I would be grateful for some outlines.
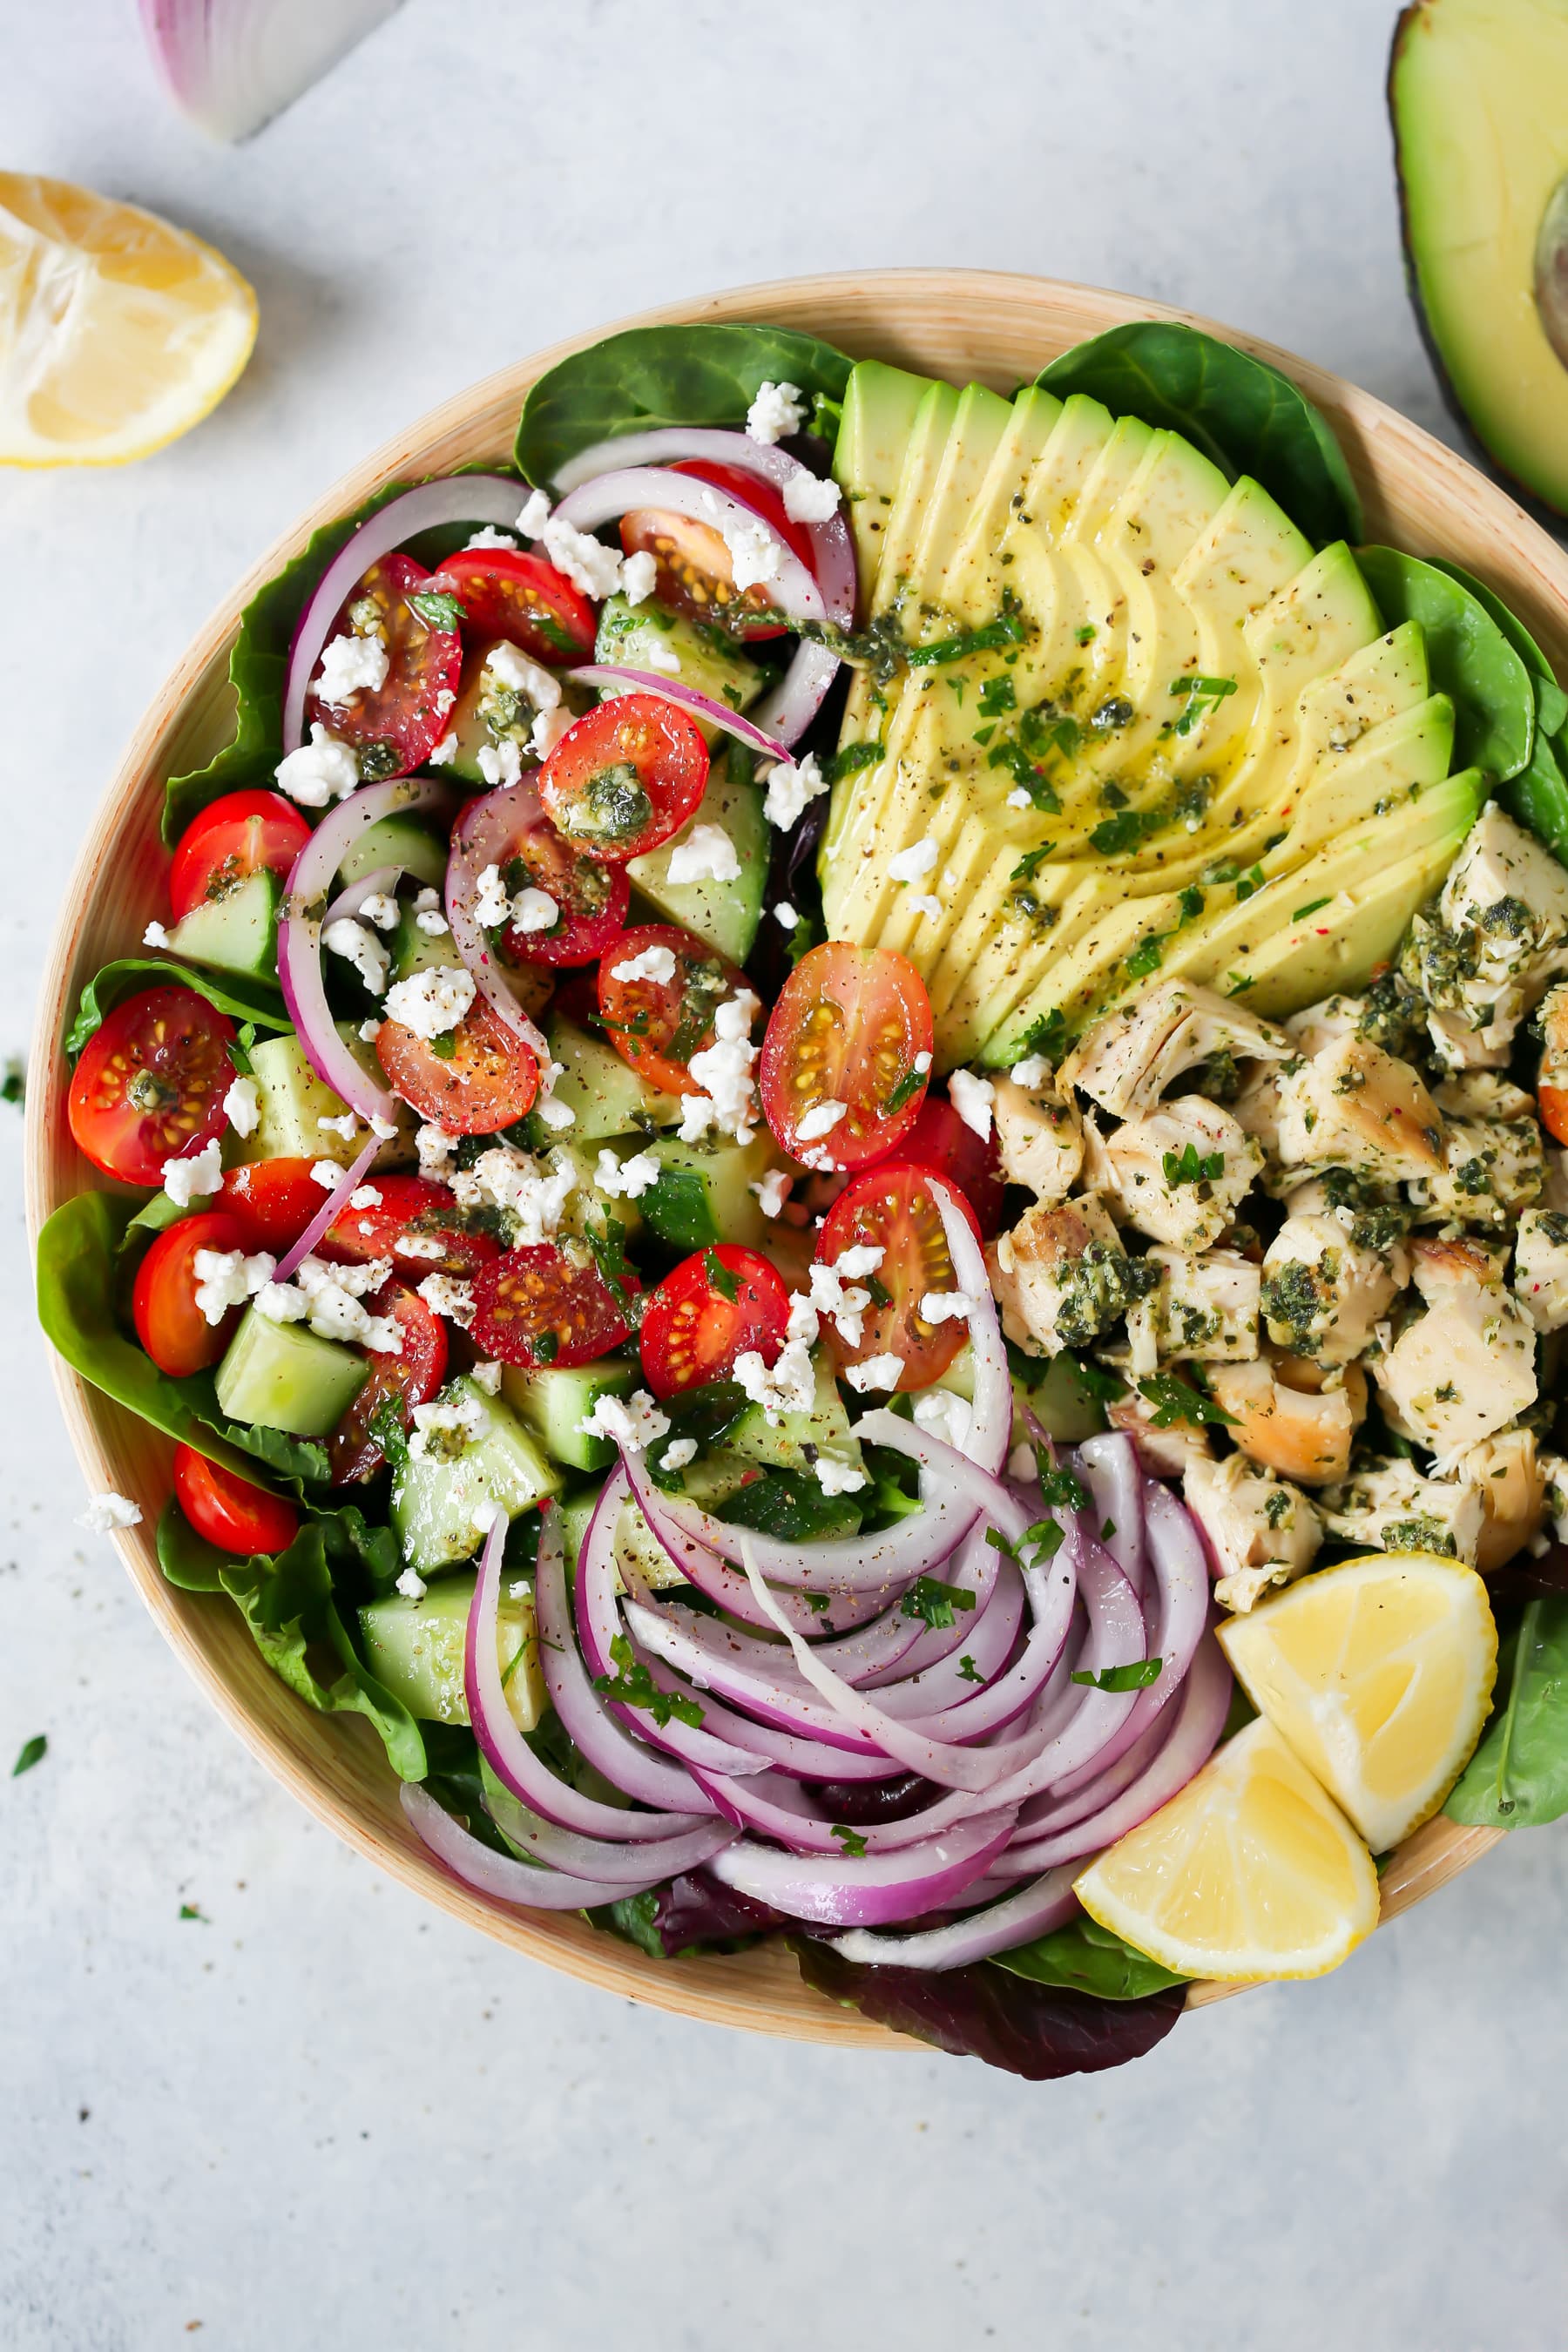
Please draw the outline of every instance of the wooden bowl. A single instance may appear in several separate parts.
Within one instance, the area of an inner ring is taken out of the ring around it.
[[[1206,327],[1287,370],[1335,425],[1365,503],[1368,538],[1456,559],[1501,590],[1561,670],[1568,670],[1568,558],[1502,489],[1379,401],[1282,351],[1165,307],[1068,283],[993,273],[942,270],[826,276],[731,291],[621,323],[763,320],[812,331],[858,355],[872,355],[961,383],[973,377],[1007,394],[1068,347],[1128,320],[1154,317]],[[152,1533],[169,1486],[170,1444],[56,1361],[56,1382],[89,1490],[118,1490],[142,1503],[143,1524],[116,1538],[134,1583],[171,1645],[244,1741],[298,1798],[346,1841],[430,1901],[516,1950],[626,1997],[700,2019],[793,2038],[871,2047],[902,2040],[805,1988],[788,1954],[771,1949],[660,1963],[574,1918],[511,1911],[448,1878],[415,1840],[398,1806],[397,1783],[366,1725],[313,1715],[264,1666],[237,1612],[226,1601],[184,1593],[162,1579]],[[161,913],[167,859],[157,833],[164,777],[203,763],[231,733],[228,655],[242,605],[327,521],[355,507],[386,478],[437,473],[509,454],[521,402],[539,374],[597,337],[586,334],[500,372],[433,412],[339,482],[269,551],[214,615],[154,698],[90,827],[72,879],[41,994],[37,1072],[28,1094],[28,1218],[33,1235],[60,1202],[96,1181],[68,1138],[60,1039],[83,983]],[[1436,1819],[1406,1842],[1383,1879],[1384,1918],[1393,1917],[1476,1860],[1497,1834]],[[1191,2003],[1222,1997],[1234,1987],[1194,1986]]]

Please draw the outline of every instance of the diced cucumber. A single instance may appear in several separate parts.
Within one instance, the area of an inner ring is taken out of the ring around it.
[[[649,1229],[672,1246],[689,1251],[710,1246],[721,1241],[755,1247],[769,1226],[752,1188],[776,1161],[771,1138],[763,1131],[748,1146],[731,1145],[710,1150],[666,1136],[654,1139],[646,1148],[660,1165],[658,1180],[640,1195],[638,1202]]]
[[[560,1503],[565,1567],[569,1573],[574,1573],[580,1550],[602,1489],[602,1482],[581,1489]]]
[[[465,1690],[464,1657],[467,1624],[477,1579],[471,1571],[441,1577],[416,1601],[395,1593],[361,1607],[359,1616],[371,1671],[418,1718],[464,1726],[470,1722]],[[521,1731],[536,1728],[547,1704],[539,1658],[533,1595],[528,1588],[514,1593],[511,1580],[503,1578],[498,1611],[498,1654],[509,1710]]]
[[[865,1466],[858,1442],[853,1435],[827,1349],[820,1347],[813,1352],[816,1396],[809,1412],[779,1414],[776,1427],[770,1425],[761,1407],[752,1406],[742,1420],[726,1433],[724,1444],[733,1454],[765,1465],[796,1469],[809,1468],[814,1453],[826,1450],[861,1473]]]
[[[547,1034],[553,1058],[563,1066],[553,1090],[555,1098],[571,1108],[575,1116],[570,1137],[574,1143],[595,1142],[610,1138],[649,1131],[658,1126],[679,1124],[679,1101],[649,1087],[609,1045],[557,1013],[548,1021]]]
[[[617,1515],[614,1539],[616,1566],[616,1591],[625,1592],[639,1580],[654,1590],[668,1589],[689,1581],[651,1531],[636,1503],[628,1500]],[[685,1470],[683,1492],[688,1498],[710,1510],[730,1498],[756,1473],[733,1456],[717,1454],[695,1462]]]
[[[626,862],[633,888],[658,915],[688,930],[733,963],[742,964],[752,948],[762,915],[772,849],[762,790],[752,780],[751,757],[741,745],[731,742],[724,758],[714,759],[703,798],[689,823],[661,846]],[[716,825],[728,835],[735,848],[741,872],[735,879],[673,883],[668,878],[671,856],[698,824]]]
[[[419,927],[411,903],[405,899],[400,903],[398,926],[387,941],[391,956],[390,982],[396,982],[426,970],[454,967],[459,961],[449,931],[432,935]]]
[[[374,873],[393,866],[399,866],[421,886],[441,887],[447,866],[447,846],[415,817],[395,814],[377,821],[358,835],[342,860],[338,877],[339,886],[344,888]]]
[[[300,1323],[275,1323],[250,1306],[215,1375],[218,1404],[228,1418],[306,1437],[325,1436],[336,1426],[367,1378],[369,1366],[363,1356],[342,1343],[321,1337]]]
[[[745,709],[760,694],[764,677],[758,666],[726,632],[689,621],[648,600],[633,608],[619,593],[607,600],[601,610],[594,656],[595,663],[637,668],[676,677],[692,690],[738,711]],[[700,719],[705,736],[711,746],[719,730]],[[637,690],[634,686],[603,688],[605,696]]]
[[[1026,1381],[1015,1372],[1012,1382],[1016,1407],[1013,1439],[1016,1444],[1027,1434],[1018,1416],[1021,1409],[1026,1403],[1052,1438],[1065,1444],[1077,1444],[1108,1427],[1101,1403],[1080,1384],[1071,1358],[1063,1352],[1041,1365],[1037,1378],[1032,1375]]]
[[[612,1442],[583,1433],[580,1425],[604,1396],[624,1398],[631,1389],[635,1375],[632,1364],[613,1359],[584,1367],[545,1367],[532,1370],[507,1364],[501,1375],[501,1393],[554,1460],[574,1468],[590,1472],[607,1469],[617,1456]]]
[[[342,1118],[348,1106],[315,1075],[296,1035],[291,1032],[258,1041],[250,1049],[251,1073],[257,1084],[261,1118],[255,1131],[239,1146],[237,1156],[249,1163],[282,1157],[332,1160],[346,1167],[356,1157],[369,1135],[362,1124],[349,1137],[322,1125],[321,1120]],[[397,1112],[398,1136],[387,1141],[376,1156],[375,1167],[395,1166],[414,1157],[415,1115],[400,1103]],[[359,1038],[353,1024],[342,1024],[338,1031],[353,1055],[384,1086],[373,1045]]]
[[[276,875],[264,868],[239,880],[217,896],[200,902],[174,926],[169,935],[168,952],[182,960],[240,975],[263,977],[270,982],[276,982],[278,914],[283,890]]]
[[[536,709],[525,694],[501,685],[489,670],[489,658],[502,640],[489,640],[474,646],[466,656],[457,698],[448,716],[447,730],[456,739],[456,748],[446,772],[468,782],[483,786],[486,782],[479,762],[479,752],[507,739],[516,743],[523,761],[532,762],[531,738]]]
[[[487,1415],[483,1434],[447,1454],[436,1441],[420,1455],[410,1454],[395,1471],[390,1513],[405,1559],[426,1578],[469,1559],[479,1549],[485,1532],[476,1522],[483,1505],[499,1505],[510,1519],[559,1489],[563,1480],[503,1401],[484,1395],[470,1381],[459,1378],[442,1389],[440,1402],[449,1404],[475,1399]]]

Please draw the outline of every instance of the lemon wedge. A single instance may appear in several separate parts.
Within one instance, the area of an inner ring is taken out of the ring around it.
[[[1174,1799],[1106,1851],[1076,1883],[1075,1892],[1092,1918],[1175,1973],[1241,1982],[1317,1976],[1337,1967],[1376,1925],[1379,1908],[1377,1875],[1365,1845],[1275,1727],[1260,1717],[1224,1746]]]
[[[1496,1629],[1484,1581],[1474,1570],[1449,1557],[1381,1552],[1310,1575],[1274,1600],[1219,1627],[1219,1640],[1247,1695],[1335,1799],[1375,1853],[1385,1852],[1436,1811],[1477,1745],[1489,1708],[1497,1662]]]
[[[148,213],[61,181],[0,172],[0,464],[35,467],[122,463],[149,454],[201,421],[229,390],[248,360],[257,331],[257,303],[249,285],[213,248]]]

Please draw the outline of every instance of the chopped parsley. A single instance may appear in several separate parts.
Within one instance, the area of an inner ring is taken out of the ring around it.
[[[405,600],[409,609],[429,628],[445,632],[457,629],[468,619],[466,609],[455,594],[445,591],[422,590],[412,593]]]
[[[1143,1688],[1155,1682],[1163,1671],[1163,1658],[1156,1657],[1104,1668],[1097,1672],[1086,1670],[1074,1671],[1069,1677],[1074,1684],[1088,1685],[1109,1692],[1123,1692]]]
[[[1235,1425],[1235,1418],[1224,1410],[1212,1396],[1171,1373],[1158,1373],[1138,1381],[1139,1393],[1152,1406],[1152,1427],[1163,1430],[1183,1422],[1194,1425]]]
[[[1291,918],[1292,921],[1301,921],[1331,904],[1331,898],[1324,897],[1316,899],[1295,910]]]
[[[711,1290],[728,1302],[732,1303],[739,1297],[740,1279],[721,1259],[716,1249],[710,1246],[703,1254],[703,1270]]]
[[[956,1622],[955,1611],[971,1612],[975,1608],[975,1594],[930,1576],[920,1576],[903,1595],[900,1612],[908,1619],[921,1621],[932,1629],[952,1628]]]
[[[662,1727],[673,1718],[691,1727],[701,1727],[705,1711],[695,1699],[676,1692],[667,1692],[654,1684],[647,1665],[636,1661],[628,1637],[619,1633],[612,1638],[609,1650],[617,1672],[595,1677],[594,1688],[619,1703],[651,1713],[655,1724]]]
[[[884,748],[882,742],[863,740],[844,745],[828,761],[829,782],[835,783],[864,768],[876,764],[882,758]]]
[[[30,1769],[42,1760],[47,1752],[47,1739],[46,1735],[40,1734],[28,1738],[21,1748],[12,1769],[11,1777],[17,1777]]]
[[[1171,1184],[1212,1182],[1223,1176],[1225,1162],[1224,1151],[1200,1156],[1194,1142],[1188,1141],[1180,1154],[1167,1150],[1163,1155],[1162,1165],[1165,1181]]]
[[[832,1824],[831,1835],[840,1842],[846,1857],[858,1858],[867,1853],[867,1841],[864,1835],[852,1828],[839,1824]]]
[[[926,1085],[928,1074],[917,1070],[912,1065],[899,1080],[883,1104],[883,1115],[889,1118],[899,1111]]]
[[[1172,681],[1168,691],[1173,696],[1185,698],[1183,709],[1173,723],[1175,734],[1184,738],[1192,732],[1203,716],[1226,697],[1237,692],[1237,679],[1194,673]]]
[[[982,1684],[984,1678],[976,1666],[972,1656],[964,1653],[960,1658],[959,1670],[959,1678],[970,1683]]]

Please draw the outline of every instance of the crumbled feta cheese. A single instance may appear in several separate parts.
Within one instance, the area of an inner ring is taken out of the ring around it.
[[[1033,805],[1031,795],[1027,789],[1017,785],[1007,793],[1005,805],[1016,809],[1026,809]]]
[[[541,1077],[541,1090],[534,1103],[532,1115],[545,1127],[559,1134],[575,1124],[576,1113],[570,1105],[553,1097],[554,1080],[562,1074],[563,1065],[552,1062],[542,1072]]]
[[[283,1323],[305,1320],[310,1311],[310,1301],[304,1292],[287,1283],[279,1284],[274,1281],[265,1285],[256,1296],[255,1304],[258,1312],[269,1321]]]
[[[761,1050],[751,1042],[751,1025],[761,1009],[759,999],[744,988],[721,1003],[714,1013],[714,1045],[691,1055],[688,1066],[703,1095],[683,1097],[682,1139],[696,1139],[688,1130],[694,1124],[699,1137],[711,1122],[742,1144],[751,1141],[756,1097],[753,1069]],[[698,1104],[704,1106],[700,1125],[685,1114]]]
[[[368,1122],[372,1134],[379,1140],[386,1142],[396,1139],[398,1131],[396,1119],[387,1120],[374,1113]]]
[[[503,737],[498,741],[482,745],[477,752],[477,761],[482,780],[491,787],[512,786],[519,782],[521,776],[521,753],[518,743],[510,737]]]
[[[575,723],[576,716],[568,707],[563,705],[555,709],[540,712],[535,719],[531,738],[531,748],[536,759],[542,761],[548,760],[559,743]]]
[[[460,1139],[434,1123],[426,1123],[417,1129],[416,1142],[420,1174],[431,1181],[444,1181],[451,1172],[454,1157]]]
[[[648,551],[639,551],[623,558],[621,591],[628,604],[635,606],[643,603],[651,595],[657,583],[658,569],[656,557]]]
[[[918,1426],[962,1452],[966,1448],[973,1420],[972,1409],[964,1400],[947,1391],[931,1388],[914,1398],[912,1408],[914,1419]],[[1033,1475],[1032,1456],[1028,1471],[1025,1475]]]
[[[812,1339],[816,1337],[816,1317],[811,1314],[811,1337],[794,1331],[770,1369],[757,1350],[745,1351],[736,1359],[732,1376],[751,1401],[759,1406],[770,1426],[776,1426],[782,1414],[811,1412],[816,1397],[816,1377],[810,1351]]]
[[[666,1447],[661,1457],[661,1468],[671,1471],[679,1471],[689,1465],[698,1452],[697,1441],[689,1438],[682,1438],[673,1442]]]
[[[836,513],[840,504],[841,493],[839,486],[834,479],[816,477],[805,469],[790,478],[784,488],[783,499],[785,512],[791,520],[806,523],[825,521]]]
[[[428,754],[426,764],[436,766],[447,766],[451,764],[455,759],[458,746],[458,739],[455,730],[448,730]]]
[[[834,1271],[840,1278],[849,1281],[860,1281],[879,1269],[885,1257],[884,1246],[872,1244],[858,1244],[840,1252],[834,1263]]]
[[[913,895],[905,902],[908,910],[918,919],[941,919],[944,911],[941,900],[932,894]]]
[[[311,722],[309,740],[289,754],[275,768],[275,780],[286,793],[302,806],[322,808],[353,792],[359,782],[359,758],[352,747],[331,736],[320,722]]]
[[[179,1207],[188,1207],[193,1200],[217,1192],[222,1183],[221,1141],[216,1137],[198,1152],[185,1157],[172,1158],[162,1165],[163,1188],[169,1198]]]
[[[748,1190],[756,1197],[764,1216],[773,1220],[779,1216],[791,1190],[794,1179],[790,1172],[783,1169],[772,1169],[760,1181],[750,1184]]]
[[[933,1326],[951,1320],[968,1319],[975,1311],[978,1302],[970,1295],[961,1290],[947,1293],[930,1291],[924,1294],[921,1303],[920,1313],[921,1319]]]
[[[600,1150],[595,1169],[595,1182],[598,1190],[608,1197],[637,1199],[658,1180],[661,1171],[660,1162],[650,1153],[637,1153],[620,1162],[610,1150]]]
[[[415,920],[417,929],[426,936],[438,937],[447,934],[449,927],[440,905],[438,894],[432,888],[420,891],[415,902]]]
[[[722,826],[710,823],[697,823],[684,838],[670,845],[666,877],[670,884],[679,885],[710,880],[727,882],[740,878],[741,866],[733,842]]]
[[[647,1391],[637,1390],[625,1402],[606,1393],[596,1400],[593,1411],[577,1423],[580,1433],[607,1440],[622,1449],[640,1452],[667,1433],[670,1426],[669,1418],[658,1410]]]
[[[419,1459],[434,1453],[437,1457],[455,1457],[485,1435],[490,1425],[490,1416],[478,1397],[461,1391],[454,1397],[440,1397],[413,1407],[413,1428],[409,1440],[409,1456]]]
[[[468,1329],[473,1321],[475,1311],[471,1283],[460,1277],[440,1273],[426,1276],[417,1286],[418,1295],[431,1311],[454,1322],[461,1328]]]
[[[102,1534],[132,1527],[141,1523],[142,1513],[138,1504],[110,1490],[90,1496],[84,1509],[77,1517],[76,1524],[95,1534]]]
[[[348,1207],[356,1210],[366,1210],[381,1204],[384,1198],[382,1192],[373,1184],[362,1184],[353,1189],[349,1195]]]
[[[353,1112],[346,1111],[342,1115],[318,1117],[317,1123],[318,1129],[338,1135],[344,1141],[353,1141],[358,1134],[359,1121]]]
[[[824,1495],[829,1496],[857,1492],[868,1485],[867,1475],[827,1449],[818,1448],[813,1467]]]
[[[656,944],[611,968],[614,980],[629,983],[645,980],[658,984],[668,983],[675,978],[676,962],[673,951],[667,946]]]
[[[216,1327],[233,1307],[241,1306],[270,1281],[277,1265],[274,1256],[262,1251],[247,1257],[242,1250],[222,1251],[201,1249],[195,1252],[192,1267],[197,1281],[194,1299],[207,1323]]]
[[[169,934],[163,924],[155,920],[148,923],[142,936],[142,945],[156,950],[166,950],[170,944]]]
[[[334,1160],[321,1160],[313,1163],[310,1171],[311,1178],[328,1192],[335,1191],[342,1182],[344,1172],[343,1168]]]
[[[767,446],[800,431],[807,413],[805,397],[799,387],[788,383],[763,381],[749,406],[746,424],[748,436]]]
[[[400,908],[396,897],[389,892],[382,891],[372,894],[362,902],[359,911],[360,918],[382,930],[392,930],[397,927],[400,918]]]
[[[932,1063],[932,1054],[928,1050],[922,1050],[914,1055],[913,1066],[916,1072],[922,1076],[929,1075]]]
[[[940,853],[934,837],[927,835],[894,856],[889,861],[888,871],[893,879],[908,884],[921,880],[935,867]]]
[[[448,1244],[437,1235],[424,1234],[405,1228],[399,1234],[394,1245],[397,1253],[404,1257],[431,1261],[446,1257]]]
[[[485,526],[471,535],[465,544],[467,550],[496,550],[516,551],[517,541],[515,534],[511,530]]]
[[[818,1260],[810,1269],[810,1300],[818,1314],[831,1317],[841,1338],[847,1346],[859,1346],[862,1338],[865,1309],[870,1305],[870,1292],[860,1286],[846,1283],[839,1268]]]
[[[504,1368],[500,1361],[479,1360],[472,1366],[468,1376],[474,1385],[491,1397],[500,1393]]]
[[[848,1112],[848,1105],[837,1099],[826,1098],[812,1105],[796,1123],[796,1135],[799,1141],[810,1143],[825,1138]]]
[[[247,1076],[239,1076],[233,1080],[226,1093],[224,1100],[225,1114],[235,1132],[242,1139],[247,1138],[256,1131],[260,1122],[260,1108],[258,1092],[255,1079]]]
[[[331,1265],[310,1255],[300,1262],[290,1283],[264,1282],[255,1294],[256,1310],[270,1321],[303,1321],[321,1337],[356,1342],[375,1353],[402,1354],[404,1336],[395,1318],[371,1316],[361,1301],[391,1278],[392,1259],[379,1258],[357,1264]]]
[[[949,1098],[952,1108],[965,1125],[984,1141],[991,1136],[993,1122],[993,1109],[995,1090],[993,1082],[961,1067],[952,1071],[949,1080]]]
[[[512,927],[524,935],[539,934],[552,929],[560,919],[560,910],[557,901],[545,891],[529,885],[515,895],[510,904],[510,920]]]
[[[1051,1065],[1043,1055],[1034,1055],[1025,1058],[1014,1066],[1010,1075],[1015,1084],[1030,1092],[1042,1086],[1050,1074]]]
[[[517,517],[517,530],[531,541],[541,538],[551,513],[551,499],[542,488],[533,488]]]
[[[785,932],[793,932],[800,919],[798,913],[788,901],[781,900],[771,909],[774,919]]]
[[[844,1376],[849,1385],[861,1393],[876,1391],[891,1391],[895,1389],[904,1368],[902,1358],[889,1352],[870,1357],[845,1368]]]
[[[396,1580],[395,1590],[403,1596],[416,1601],[423,1598],[428,1589],[426,1581],[413,1567],[405,1567]]]
[[[722,500],[711,491],[704,493],[701,504],[723,540],[731,557],[733,585],[738,592],[769,582],[779,575],[785,550],[777,534],[759,518]]]
[[[381,1024],[377,1018],[369,1018],[359,1024],[357,1034],[362,1042],[374,1044],[379,1037]]]
[[[469,1012],[478,992],[472,976],[461,966],[427,968],[393,984],[386,994],[384,1010],[389,1017],[426,1042],[454,1030]]]
[[[386,988],[390,966],[388,950],[371,929],[358,920],[345,917],[337,919],[326,926],[321,936],[322,948],[353,964],[371,994],[380,996]]]
[[[786,829],[796,824],[806,805],[829,789],[815,753],[808,753],[797,762],[779,762],[767,774],[764,804],[764,818],[776,828]]]
[[[622,583],[623,556],[591,535],[557,518],[549,520],[539,534],[552,564],[584,596],[599,602],[614,594]]]
[[[681,670],[681,662],[679,654],[671,647],[651,643],[638,649],[637,667],[644,670],[669,677],[679,677]]]
[[[509,1213],[517,1225],[516,1245],[536,1245],[553,1237],[560,1224],[567,1199],[577,1185],[578,1169],[569,1151],[556,1150],[548,1170],[537,1160],[505,1145],[497,1145],[480,1154],[470,1169],[455,1171],[450,1180],[458,1202],[464,1208],[494,1207]]]
[[[506,888],[498,865],[490,864],[481,870],[478,879],[472,912],[480,929],[490,929],[507,925],[510,916],[510,898]]]
[[[525,696],[538,712],[554,709],[562,702],[562,690],[559,679],[552,671],[524,655],[509,642],[501,641],[492,647],[483,666],[486,677],[499,686]]]
[[[470,1524],[475,1531],[482,1536],[488,1536],[498,1523],[506,1521],[506,1514],[499,1502],[488,1497],[482,1497],[476,1505],[470,1516]]]
[[[323,648],[313,683],[318,698],[329,708],[340,709],[349,705],[363,690],[377,694],[386,682],[390,666],[388,649],[379,632],[342,635],[330,641]]]

